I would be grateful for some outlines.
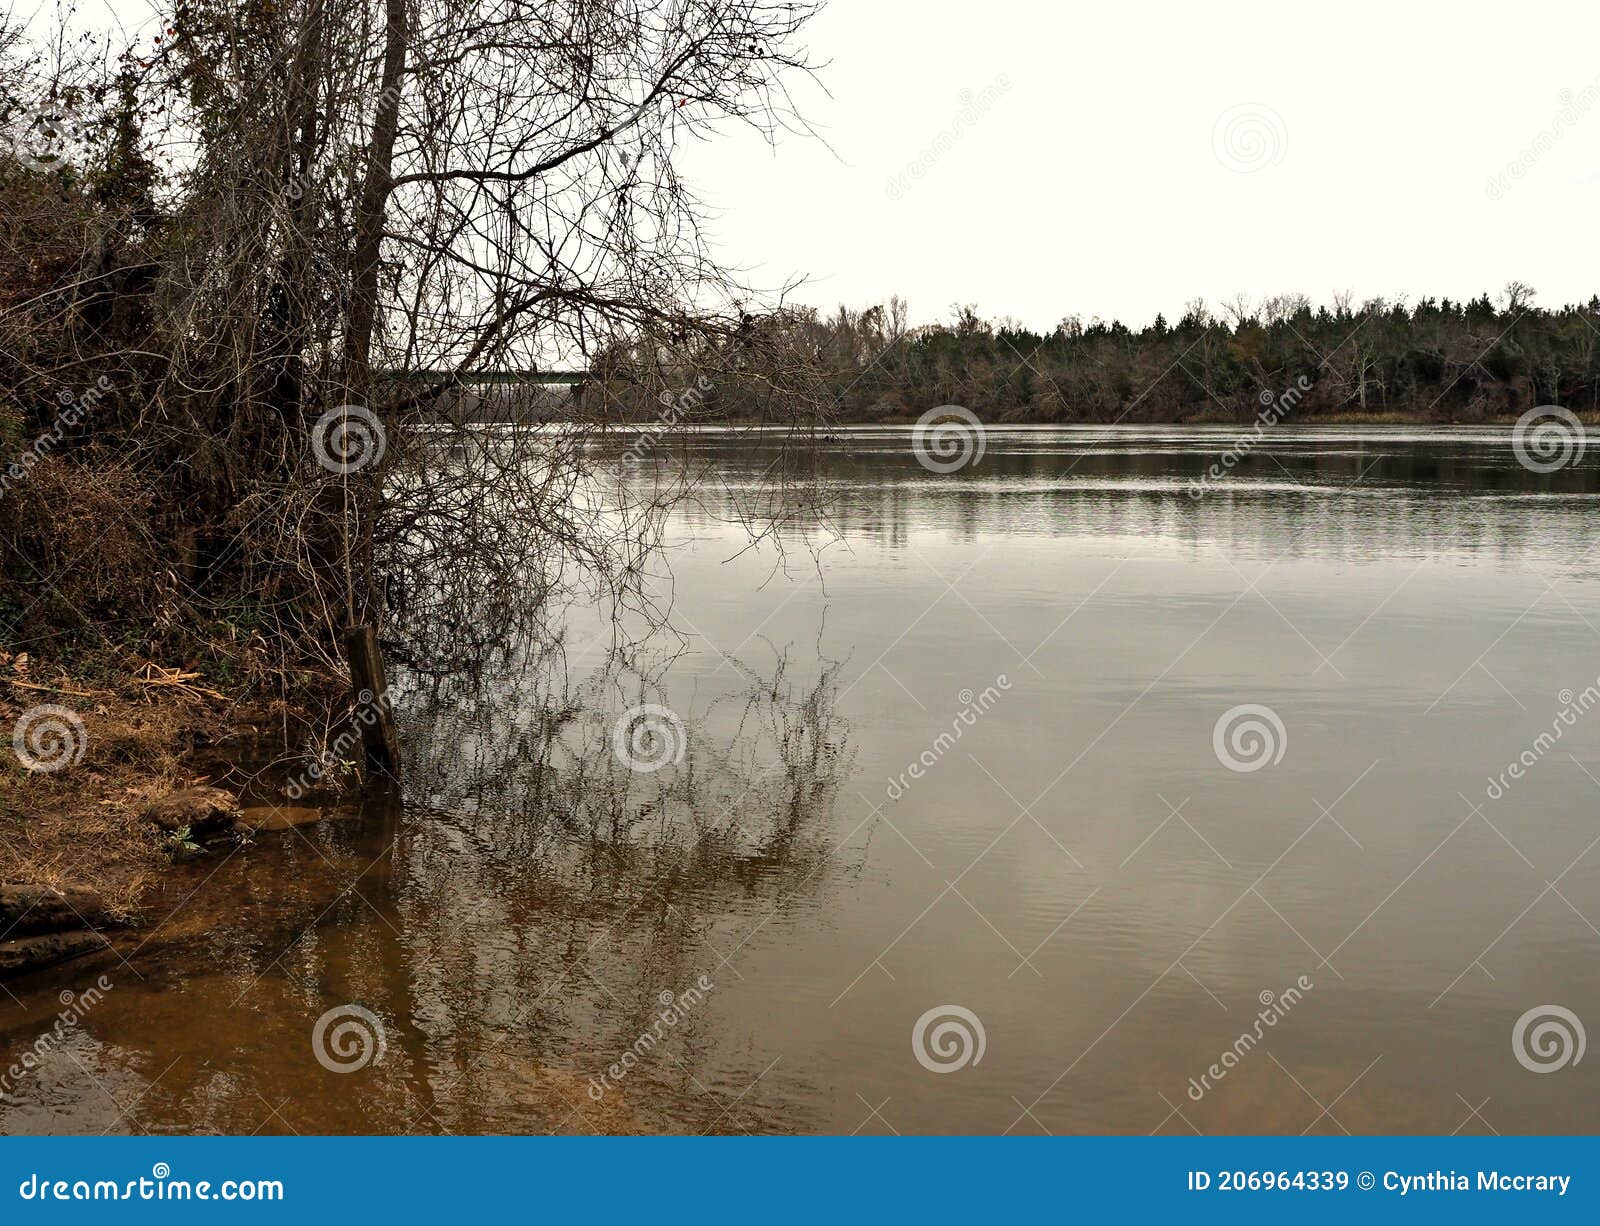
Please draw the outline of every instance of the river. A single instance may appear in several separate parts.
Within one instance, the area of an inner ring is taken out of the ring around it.
[[[928,470],[904,427],[842,429],[825,444],[818,477],[834,509],[752,549],[729,513],[772,467],[777,445],[707,430],[690,443],[716,480],[673,512],[652,584],[673,622],[619,664],[605,608],[567,609],[562,644],[521,645],[514,666],[468,680],[410,678],[400,689],[409,769],[404,794],[183,866],[164,887],[146,947],[15,986],[0,1028],[11,1061],[48,1031],[70,989],[82,1014],[4,1089],[0,1125],[7,1132],[1287,1132],[1595,1132],[1600,1126],[1600,1060],[1564,1061],[1539,1022],[1600,1024],[1600,606],[1600,467],[1589,460],[1544,474],[1518,464],[1506,429],[1277,428],[1226,467],[1238,431],[1220,427],[989,428],[981,460],[948,474]]]

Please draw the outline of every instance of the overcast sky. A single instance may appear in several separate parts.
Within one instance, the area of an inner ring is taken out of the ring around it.
[[[825,307],[907,297],[914,323],[946,318],[958,301],[1046,329],[1068,313],[1145,322],[1161,311],[1174,320],[1188,300],[1299,291],[1325,302],[1333,294],[1467,297],[1516,277],[1534,285],[1544,306],[1587,297],[1600,289],[1594,258],[1600,179],[1600,9],[1593,1],[1351,0],[1315,5],[1229,0],[1118,3],[1035,0],[833,0],[809,32],[821,84],[798,87],[798,101],[823,138],[786,137],[775,150],[747,131],[681,151],[681,164],[717,211],[719,251],[765,287],[809,276],[799,299]],[[135,28],[150,18],[152,0],[99,0]]]
[[[1299,290],[1320,301],[1347,287],[1359,295],[1466,296],[1520,277],[1550,306],[1600,290],[1594,259],[1600,189],[1600,8],[1590,0],[1549,3],[1410,2],[1302,4],[1240,2],[1115,4],[1018,0],[834,0],[810,34],[828,92],[802,91],[806,112],[833,147],[790,137],[774,152],[749,137],[694,151],[685,163],[720,210],[721,248],[770,284],[796,272],[811,275],[805,301],[862,305],[896,292],[910,300],[914,322],[945,317],[955,301],[1045,327],[1071,312],[1143,322],[1159,311],[1174,319],[1187,299]],[[1528,151],[1533,163],[1492,199],[1488,185]],[[929,167],[893,199],[889,186],[920,160]]]

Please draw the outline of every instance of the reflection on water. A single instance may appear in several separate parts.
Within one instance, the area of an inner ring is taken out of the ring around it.
[[[19,987],[0,1019],[12,1060],[51,1027],[60,992],[107,974],[115,988],[6,1092],[0,1122],[7,1131],[1189,1131],[1596,1131],[1596,1061],[1536,1076],[1515,1059],[1511,1032],[1526,1010],[1554,1003],[1600,1025],[1600,724],[1581,714],[1496,798],[1488,788],[1600,673],[1594,553],[1600,471],[1590,463],[1539,476],[1517,466],[1504,431],[1279,430],[1198,499],[1189,493],[1235,436],[1227,429],[992,429],[979,466],[944,476],[919,468],[901,428],[850,429],[828,443],[822,470],[831,516],[785,530],[786,550],[748,549],[732,515],[772,458],[757,441],[697,432],[683,444],[720,479],[675,512],[654,595],[672,607],[675,631],[616,652],[607,609],[566,609],[559,638],[497,645],[476,675],[407,676],[405,796],[179,869],[152,911],[175,917],[105,960]],[[310,1035],[319,1015],[350,1002],[372,1010],[385,1030],[382,1060],[346,1074],[319,1063]],[[1282,722],[1282,759],[1250,772],[1224,768],[1212,743],[1218,718],[1240,704],[1267,706]],[[982,1061],[932,1073],[912,1049],[917,1019],[945,1004],[971,1010],[986,1032]],[[1202,1078],[1302,975],[1314,986],[1218,1077]]]

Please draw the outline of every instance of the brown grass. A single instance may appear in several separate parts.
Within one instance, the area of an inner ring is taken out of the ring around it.
[[[79,762],[52,772],[29,771],[9,743],[0,748],[0,879],[97,890],[114,913],[129,920],[136,915],[139,898],[170,862],[164,835],[141,817],[145,805],[160,794],[201,781],[185,765],[186,756],[218,735],[226,706],[178,687],[142,684],[133,673],[109,688],[64,677],[38,678],[18,671],[16,659],[0,661],[0,729],[9,734],[27,709],[46,703],[67,707],[79,716],[87,733],[85,753]]]

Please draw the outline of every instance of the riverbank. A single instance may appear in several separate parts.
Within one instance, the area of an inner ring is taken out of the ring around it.
[[[251,801],[276,795],[262,780],[269,772],[241,768],[239,761],[285,764],[286,730],[302,713],[223,691],[198,672],[146,662],[87,660],[80,670],[36,667],[26,655],[0,655],[0,720],[12,739],[0,765],[0,979],[31,974],[107,946],[107,934],[138,930],[150,921],[145,903],[179,865],[227,842],[247,841],[254,830],[293,824],[284,814],[317,814],[317,809],[283,810]]]
[[[1045,427],[1150,426],[1233,426],[1252,429],[1258,420],[1247,410],[1226,410],[1214,407],[1202,408],[1172,419],[1150,419],[1133,413],[1046,418],[1012,410],[987,413],[973,410],[984,427],[1033,426]],[[1420,408],[1416,410],[1361,411],[1355,410],[1320,410],[1313,413],[1292,412],[1283,416],[1282,423],[1308,428],[1386,425],[1424,428],[1473,427],[1514,427],[1525,413],[1502,413],[1466,419],[1440,413],[1437,409]],[[925,413],[954,404],[971,408],[956,401],[920,407],[897,406],[883,412],[855,412],[847,419],[833,420],[815,427],[821,433],[871,426],[914,426]],[[695,420],[692,426],[734,429],[791,424],[756,415],[718,415]],[[659,428],[659,418],[642,411],[617,423],[616,429],[648,431]],[[1600,427],[1600,410],[1567,410],[1586,427]],[[566,419],[579,424],[589,419],[574,417]],[[555,415],[550,421],[565,420]]]

